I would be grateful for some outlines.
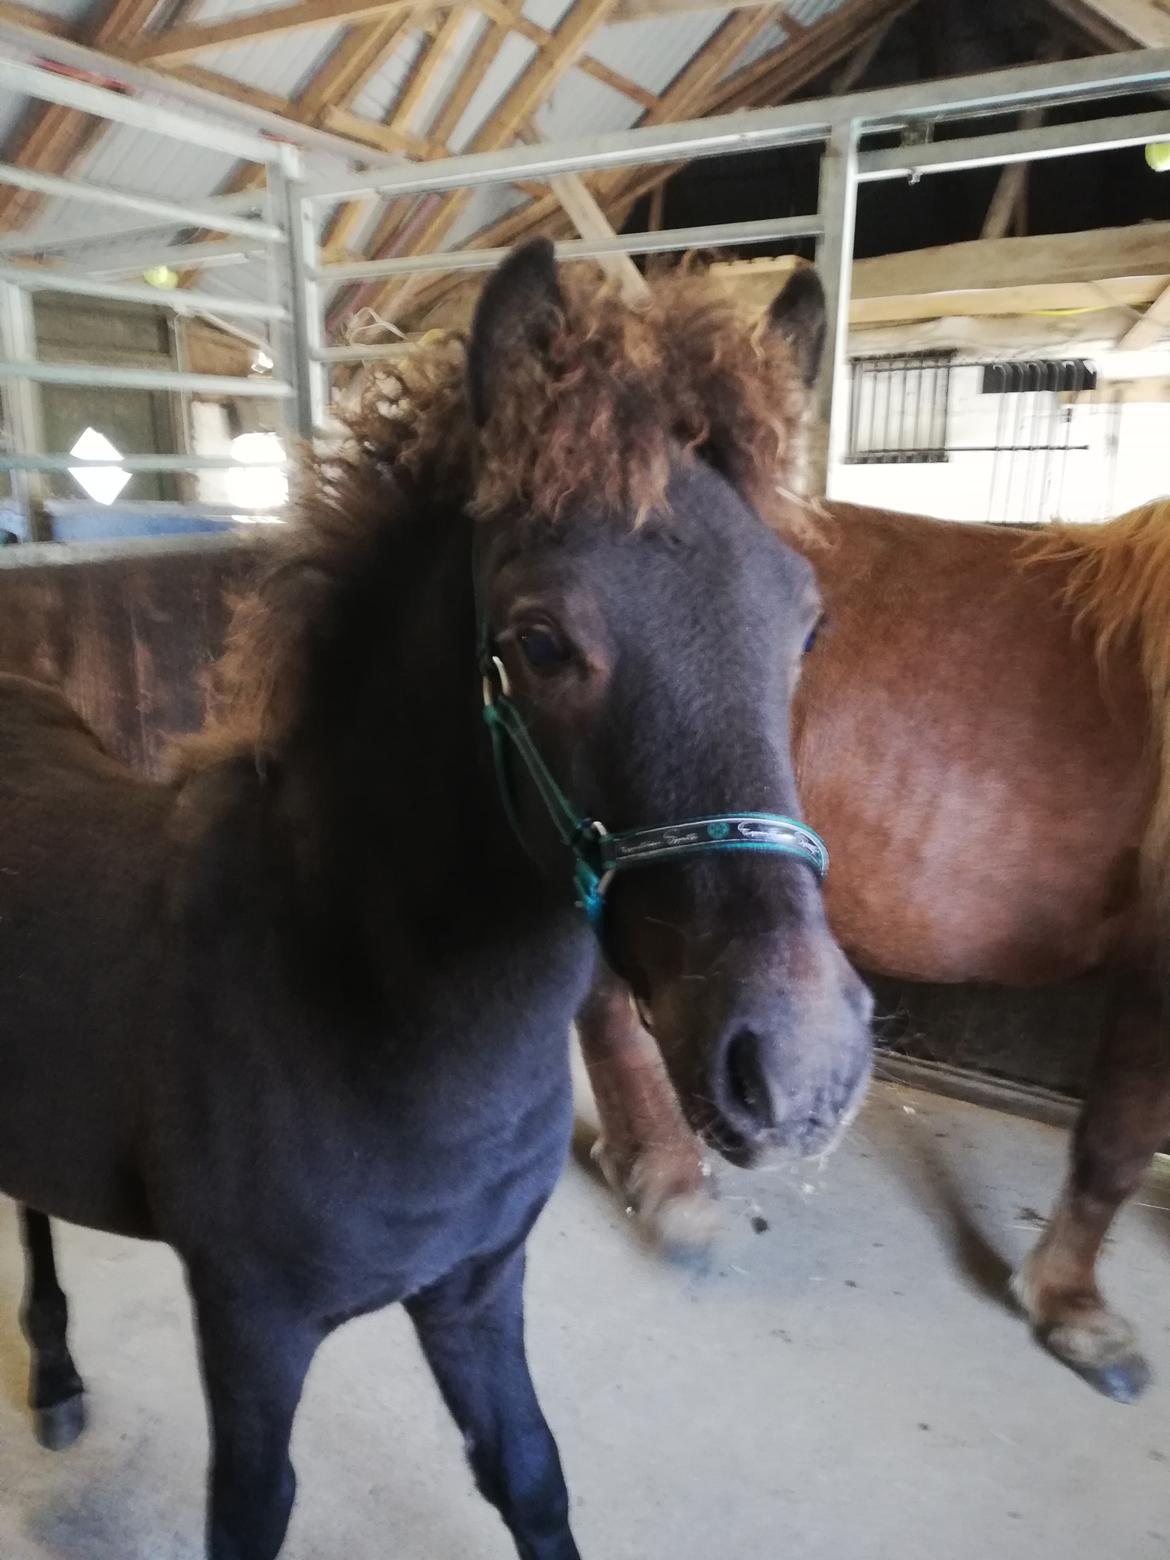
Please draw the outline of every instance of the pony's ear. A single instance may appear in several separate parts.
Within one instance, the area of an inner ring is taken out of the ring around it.
[[[771,305],[768,314],[768,327],[785,341],[796,369],[806,387],[811,388],[816,381],[824,350],[826,331],[826,310],[824,289],[817,272],[811,267],[805,266],[794,271]]]
[[[564,307],[552,243],[546,238],[536,238],[515,249],[491,276],[480,297],[472,324],[468,355],[468,395],[474,422],[481,427],[490,417],[497,395],[500,377],[519,352],[538,353],[546,351]]]

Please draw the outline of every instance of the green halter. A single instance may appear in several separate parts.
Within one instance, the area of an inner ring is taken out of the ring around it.
[[[571,804],[545,764],[511,696],[507,673],[494,647],[484,618],[479,622],[479,658],[483,683],[484,717],[491,735],[495,768],[502,803],[516,837],[524,844],[507,752],[514,751],[524,764],[561,839],[574,857],[573,877],[578,902],[597,936],[601,935],[607,889],[615,874],[628,868],[713,851],[755,851],[793,857],[807,864],[822,881],[828,870],[828,852],[820,837],[803,823],[785,816],[765,813],[714,814],[669,825],[609,833],[598,820],[586,818]]]

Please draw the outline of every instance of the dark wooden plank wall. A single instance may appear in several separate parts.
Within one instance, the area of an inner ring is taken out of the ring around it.
[[[255,549],[245,543],[217,539],[211,544],[140,545],[121,554],[105,551],[71,554],[37,548],[6,548],[0,551],[0,668],[58,685],[94,728],[110,750],[141,771],[157,777],[163,770],[167,744],[173,736],[198,729],[203,717],[207,687],[206,672],[222,646],[233,594],[241,588],[255,559]]]
[[[219,540],[137,545],[121,554],[52,549],[50,563],[43,548],[11,548],[0,551],[0,667],[59,685],[114,753],[151,776],[162,773],[169,739],[199,728],[205,705],[208,669],[222,646],[232,596],[243,589],[257,553],[249,544]],[[970,987],[935,987],[887,980],[877,982],[879,1042],[892,1056],[1073,1096],[1081,1092],[1090,1056],[1105,1018],[1106,984],[1093,980],[1029,992]]]

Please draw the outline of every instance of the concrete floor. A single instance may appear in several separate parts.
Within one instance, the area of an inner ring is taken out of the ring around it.
[[[1024,1252],[1062,1171],[1063,1135],[1028,1123],[883,1085],[826,1171],[723,1175],[731,1227],[709,1275],[690,1278],[650,1257],[595,1182],[572,1165],[533,1242],[530,1316],[533,1365],[574,1491],[576,1531],[586,1560],[1093,1560],[1164,1560],[1170,1548],[1170,1207],[1133,1207],[1122,1220],[1107,1276],[1114,1299],[1139,1326],[1159,1380],[1138,1407],[1115,1407],[1040,1352],[1002,1301],[1005,1268]],[[168,1252],[72,1230],[63,1235],[64,1265],[75,1314],[75,1354],[91,1388],[91,1431],[74,1451],[55,1458],[32,1443],[23,1408],[25,1356],[15,1319],[21,1267],[10,1205],[0,1205],[0,1549],[3,1560],[198,1560],[205,1436],[186,1302],[176,1262]],[[457,1442],[398,1312],[347,1327],[324,1348],[310,1382],[294,1442],[302,1488],[285,1552],[286,1560],[506,1560],[512,1552],[499,1524],[472,1491]]]

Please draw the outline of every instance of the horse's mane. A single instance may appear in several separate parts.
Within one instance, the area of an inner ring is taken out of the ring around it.
[[[1150,703],[1159,781],[1143,847],[1144,880],[1154,908],[1170,923],[1170,497],[1146,504],[1107,523],[1048,526],[1025,544],[1024,555],[1028,560],[1063,560],[1069,568],[1061,592],[1077,623],[1091,633],[1098,665],[1105,678],[1111,658],[1126,651],[1135,654]]]
[[[465,510],[483,521],[506,511],[529,515],[533,524],[555,525],[578,501],[634,524],[664,505],[672,449],[708,459],[730,478],[764,521],[795,540],[812,541],[816,511],[793,496],[803,479],[803,430],[807,393],[780,333],[745,319],[728,294],[704,273],[683,268],[652,280],[646,299],[629,305],[583,266],[560,272],[564,306],[544,351],[518,350],[496,375],[500,389],[485,427],[473,425],[466,387],[466,343],[455,335],[419,345],[393,364],[346,419],[347,436],[339,448],[303,461],[291,524],[275,539],[254,590],[237,607],[225,654],[215,669],[211,725],[185,752],[187,765],[231,749],[278,750],[302,706],[310,647],[367,570],[380,536],[411,513]]]

